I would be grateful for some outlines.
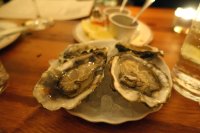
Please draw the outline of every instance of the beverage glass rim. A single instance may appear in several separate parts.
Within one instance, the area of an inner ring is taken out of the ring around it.
[[[120,11],[120,7],[105,7],[107,8],[103,9],[103,13],[106,15],[110,15],[114,13],[108,13],[109,10],[115,10],[115,9]],[[125,14],[124,12],[122,13],[120,14],[124,14],[131,15],[131,11],[127,8],[125,8],[122,10],[127,12]],[[116,11],[115,13],[117,13]],[[117,12],[119,13],[121,12]]]

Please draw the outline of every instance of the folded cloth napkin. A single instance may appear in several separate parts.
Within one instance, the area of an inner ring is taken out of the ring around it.
[[[85,17],[89,15],[94,3],[94,0],[93,0],[13,0],[8,3],[0,7],[0,18],[5,18],[24,19],[31,19],[35,18],[39,15],[41,17],[50,17],[56,20],[70,20]]]

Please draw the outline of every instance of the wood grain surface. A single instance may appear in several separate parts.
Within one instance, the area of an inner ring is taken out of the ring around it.
[[[37,31],[22,35],[22,36],[10,45],[0,51],[0,58],[4,65],[10,75],[9,83],[5,92],[0,95],[0,133],[8,132],[19,133],[23,132],[26,133],[62,133],[66,132],[75,133],[98,133],[102,132],[105,133],[109,132],[124,133],[165,133],[163,132],[172,133],[200,133],[200,107],[197,103],[185,98],[172,89],[172,94],[168,102],[163,106],[161,110],[149,115],[143,119],[138,121],[125,123],[118,125],[111,125],[103,123],[91,123],[69,114],[63,109],[51,112],[43,108],[32,95],[33,88],[43,72],[48,68],[50,60],[57,58],[60,52],[62,52],[67,45],[75,42],[72,35],[74,27],[81,20],[75,20],[73,21],[56,21],[55,25],[43,31]],[[165,60],[170,69],[172,69],[178,59],[178,53],[186,35],[173,33],[172,25],[174,14],[174,10],[170,9],[148,8],[140,18],[140,20],[147,24],[153,31],[154,38],[150,45],[155,46],[161,49],[165,52],[164,60]],[[140,8],[134,7],[130,7],[134,16],[138,12]],[[19,24],[23,23],[23,20],[9,20]]]

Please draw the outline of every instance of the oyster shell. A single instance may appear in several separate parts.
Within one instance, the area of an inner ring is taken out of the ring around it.
[[[96,87],[100,84],[104,76],[104,67],[107,60],[108,48],[106,47],[103,48],[101,47],[85,45],[75,45],[67,48],[60,56],[59,60],[56,61],[47,71],[43,73],[41,78],[36,85],[34,89],[33,94],[40,103],[46,108],[50,110],[56,110],[62,107],[67,109],[71,109],[75,108],[79,103],[91,93],[93,92]]]
[[[130,51],[134,53],[135,55],[140,57],[141,58],[147,59],[148,58],[153,58],[159,55],[163,56],[164,54],[164,52],[163,51],[158,49],[158,48],[146,45],[144,46],[139,46],[129,45],[125,45],[118,43],[120,44],[116,44],[116,48],[117,48],[119,52],[125,52]]]
[[[158,58],[159,51],[146,50],[146,47],[143,50],[135,48],[119,45],[116,46],[116,41],[108,41],[107,43],[100,41],[96,41],[92,42],[84,43],[81,44],[69,45],[59,57],[59,58],[52,63],[48,70],[43,73],[40,80],[39,80],[34,89],[33,92],[34,97],[46,108],[50,110],[56,110],[62,107],[68,110],[72,109],[79,105],[83,99],[84,99],[88,96],[99,86],[99,90],[102,84],[104,84],[103,80],[105,67],[108,66],[108,60],[111,64],[111,74],[114,81],[114,88],[127,100],[132,102],[137,101],[146,103],[150,107],[154,107],[161,104],[165,102],[169,95],[171,90],[169,83],[168,77],[158,68],[151,63],[155,58],[154,57]],[[109,79],[109,83],[108,85],[112,84]],[[146,60],[150,58],[152,60]]]
[[[131,102],[142,102],[146,103],[149,107],[154,107],[163,103],[165,103],[170,94],[171,90],[169,80],[165,73],[163,72],[158,68],[157,67],[146,60],[143,59],[136,56],[133,52],[129,51],[130,52],[125,52],[121,53],[118,55],[114,56],[110,62],[111,64],[111,74],[113,78],[113,83],[115,90],[116,90],[126,99]]]

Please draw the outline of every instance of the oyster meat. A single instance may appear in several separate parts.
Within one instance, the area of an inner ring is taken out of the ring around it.
[[[142,102],[146,103],[149,107],[154,107],[163,103],[166,102],[167,99],[171,91],[169,80],[165,73],[148,61],[136,56],[135,55],[132,51],[127,51],[129,52],[124,52],[120,53],[112,58],[111,62],[110,60],[111,66],[111,74],[113,78],[113,84],[115,89],[126,99],[131,102]]]
[[[99,48],[94,46],[80,45],[75,45],[70,47],[60,56],[59,60],[46,71],[36,85],[34,89],[33,94],[40,103],[46,108],[50,110],[55,110],[61,107],[68,109],[72,109],[82,102],[81,101],[94,91],[94,90],[101,82],[104,76],[104,67],[107,60],[107,54],[108,48]]]

